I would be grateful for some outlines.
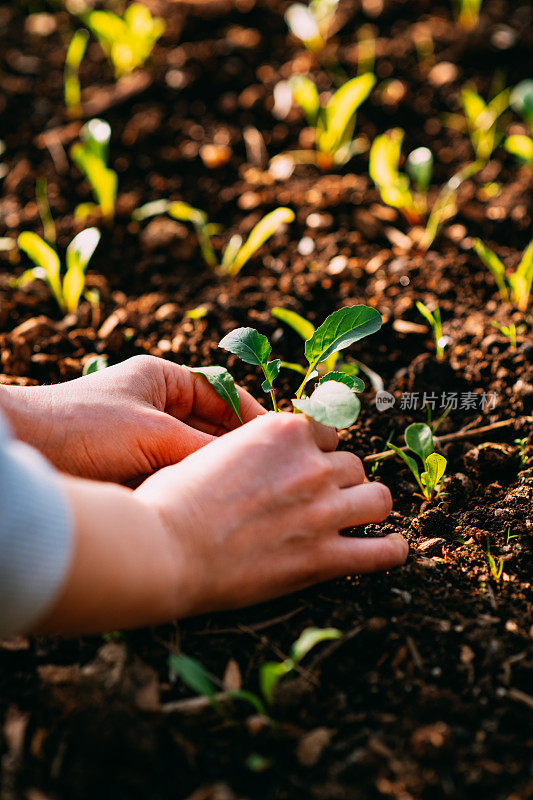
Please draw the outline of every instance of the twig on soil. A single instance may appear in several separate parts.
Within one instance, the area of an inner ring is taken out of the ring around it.
[[[280,660],[285,661],[289,656],[276,646],[276,644],[269,640],[266,636],[257,634],[251,627],[243,625],[238,626],[244,631],[252,635],[262,643],[270,648]],[[302,678],[317,687],[320,683],[310,671],[299,664],[295,664],[293,670],[299,674]]]
[[[533,696],[529,695],[521,690],[513,688],[507,689],[507,696],[511,699],[526,705],[529,709],[533,711]]]
[[[406,636],[406,643],[411,654],[413,661],[420,672],[422,672],[424,668],[424,664],[419,652],[414,641],[411,636]]]
[[[287,621],[304,610],[305,606],[302,605],[283,615],[251,625],[244,631],[242,626],[231,628],[211,629],[199,631],[193,631],[193,635],[201,636],[206,635],[212,636],[213,635],[240,634],[246,633],[247,635],[251,631],[255,631],[255,632],[269,628]]]
[[[457,441],[461,441],[473,438],[478,438],[487,434],[513,427],[519,427],[525,424],[533,424],[533,416],[525,416],[501,421],[475,429],[463,430],[433,438],[436,445]],[[391,458],[396,455],[395,451],[389,450],[363,457],[363,461],[367,463],[372,463],[376,461]],[[405,446],[398,449],[405,451],[409,449]]]
[[[364,625],[357,625],[340,638],[334,640],[315,657],[309,666],[309,670],[314,670],[320,664],[328,659],[337,649],[356,636],[364,629]]]

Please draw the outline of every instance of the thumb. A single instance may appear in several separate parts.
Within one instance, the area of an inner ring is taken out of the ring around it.
[[[181,461],[192,453],[213,441],[217,437],[196,429],[168,414],[154,410],[152,424],[146,434],[140,442],[141,448],[154,471]]]

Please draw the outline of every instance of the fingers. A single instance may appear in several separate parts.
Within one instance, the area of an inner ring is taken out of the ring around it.
[[[377,482],[368,482],[341,490],[342,499],[341,503],[342,513],[341,528],[363,525],[384,520],[392,509],[392,498],[389,490],[384,484]]]
[[[327,452],[335,451],[338,445],[338,436],[337,432],[334,428],[328,427],[308,417],[304,418],[309,426],[309,429],[317,445],[322,451]],[[300,415],[295,416],[300,417]]]
[[[365,473],[363,465],[361,461],[355,454],[341,450],[340,452],[326,453],[325,457],[333,464],[336,477],[336,481],[341,489],[362,484],[365,478]]]
[[[406,561],[409,549],[408,541],[399,533],[394,533],[382,538],[352,538],[340,536],[336,536],[329,540],[327,545],[320,554],[320,560],[324,566],[325,580],[345,575],[388,570],[401,565]]]
[[[239,396],[240,408],[240,412],[243,422],[245,423],[249,422],[259,416],[267,413],[266,409],[262,406],[259,403],[250,393],[238,385],[237,390]]]

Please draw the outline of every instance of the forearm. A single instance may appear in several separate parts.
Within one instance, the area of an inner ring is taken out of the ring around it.
[[[181,568],[171,540],[157,513],[136,498],[133,492],[122,487],[64,477],[63,487],[70,503],[74,522],[74,539],[73,554],[67,578],[59,597],[43,619],[35,626],[34,633],[91,633],[158,623],[172,619],[177,614],[180,574]]]
[[[53,427],[53,404],[50,397],[51,387],[27,387],[0,385],[0,411],[4,414],[8,421],[15,438],[30,444],[45,454],[47,442],[50,438]]]

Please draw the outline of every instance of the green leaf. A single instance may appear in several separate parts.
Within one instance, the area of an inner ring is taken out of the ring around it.
[[[27,254],[37,267],[43,269],[46,274],[46,279],[60,308],[64,307],[60,274],[60,261],[57,254],[43,239],[33,232],[26,231],[20,234],[17,240],[19,248]]]
[[[195,208],[184,202],[180,201],[173,201],[168,203],[168,207],[167,209],[170,216],[179,221],[190,222],[196,225],[202,226],[207,224],[208,218],[205,212],[199,209]]]
[[[288,369],[304,376],[306,375],[306,369],[297,363],[293,362],[287,362],[282,360],[280,363],[280,367]]]
[[[294,643],[291,649],[291,657],[294,662],[298,663],[306,656],[308,652],[318,644],[324,641],[338,639],[342,637],[342,632],[335,628],[326,628],[322,629],[314,627],[311,627],[304,630],[297,640]]]
[[[524,134],[514,134],[507,137],[504,143],[504,147],[507,151],[521,160],[528,164],[533,165],[533,138],[530,137]]]
[[[75,312],[85,285],[85,272],[88,264],[100,240],[100,231],[93,227],[80,232],[71,242],[67,248],[66,255],[67,270],[63,280],[63,296],[68,312]]]
[[[476,129],[479,124],[478,120],[486,109],[486,104],[482,97],[473,89],[468,86],[464,86],[461,92],[461,100],[464,112],[470,127]]]
[[[369,159],[369,174],[378,187],[391,186],[397,182],[399,175],[399,166],[404,132],[399,128],[395,128],[375,138],[371,147]]]
[[[292,222],[295,217],[294,213],[291,209],[284,207],[279,207],[265,216],[257,224],[252,230],[247,240],[240,249],[234,261],[229,267],[227,271],[230,275],[237,275],[247,262],[254,254],[278,229],[283,224]]]
[[[348,427],[354,423],[360,413],[360,401],[356,394],[343,383],[333,380],[318,386],[309,398],[292,399],[294,407],[308,416],[329,427],[342,428]]]
[[[511,287],[514,302],[516,303],[520,311],[527,311],[531,291],[533,283],[533,239],[524,252],[521,261],[513,275],[509,275],[509,283]]]
[[[492,274],[496,282],[502,298],[505,302],[509,302],[509,295],[505,278],[505,268],[503,264],[496,254],[479,239],[475,238],[472,244],[474,249],[479,257]]]
[[[320,151],[332,153],[346,140],[350,124],[353,120],[356,112],[359,107],[369,95],[376,81],[375,75],[371,73],[366,73],[350,80],[340,87],[327,103],[325,111],[326,123],[326,128],[320,137],[319,142]]]
[[[304,341],[310,338],[315,331],[315,326],[310,322],[296,312],[291,310],[280,307],[274,307],[271,311],[273,316],[291,327]]]
[[[428,456],[432,453],[434,448],[431,428],[426,423],[413,423],[406,428],[404,436],[405,441],[410,450],[420,457],[424,464]]]
[[[135,221],[141,221],[154,216],[163,214],[168,212],[171,202],[165,199],[158,200],[149,202],[134,210],[132,214],[132,219]]]
[[[426,147],[419,147],[412,151],[409,155],[406,161],[406,169],[417,190],[422,193],[426,192],[432,179],[434,162],[432,152]]]
[[[234,412],[242,425],[243,422],[240,413],[240,403],[236,387],[233,378],[225,368],[217,366],[201,367],[194,368],[188,367],[191,372],[197,373],[203,375],[213,387],[217,393],[227,404]]]
[[[409,468],[412,473],[418,482],[420,481],[419,470],[418,464],[415,459],[408,456],[405,452],[389,441],[388,444],[389,448],[395,452],[405,463]]]
[[[291,32],[304,43],[309,50],[316,52],[322,49],[324,43],[315,17],[308,6],[302,3],[295,3],[290,5],[285,13],[285,20]]]
[[[291,672],[294,667],[293,663],[289,658],[285,661],[281,662],[267,662],[261,665],[259,675],[259,682],[261,691],[267,703],[271,704],[273,700],[275,689],[281,678]]]
[[[305,343],[305,355],[311,367],[315,367],[333,354],[349,346],[363,338],[379,330],[382,324],[382,318],[377,310],[364,305],[355,306],[342,308],[330,315]]]
[[[359,392],[363,392],[365,389],[364,381],[356,375],[354,375],[343,372],[333,371],[335,372],[330,372],[324,376],[319,380],[318,385],[321,385],[328,381],[336,381],[344,384],[349,387],[352,391]]]
[[[273,391],[273,384],[279,373],[281,365],[281,361],[279,359],[275,359],[264,364],[263,367],[265,374],[265,380],[262,384],[262,388],[265,393]]]
[[[181,679],[185,685],[195,693],[212,699],[216,693],[215,687],[211,680],[207,671],[199,661],[186,655],[171,655],[169,659],[169,667],[172,673]]]
[[[320,109],[320,102],[317,88],[314,82],[302,75],[294,75],[289,80],[289,85],[294,99],[303,111],[306,117],[308,124],[313,127],[316,126],[318,116]]]
[[[525,79],[518,83],[511,92],[510,99],[510,104],[515,111],[523,116],[533,131],[533,80],[529,79]]]
[[[231,690],[226,693],[226,696],[234,700],[241,700],[250,704],[260,716],[268,716],[266,709],[259,697],[255,694],[246,690]]]
[[[420,475],[420,481],[429,491],[430,498],[433,492],[433,491],[445,473],[447,462],[445,458],[441,455],[436,453],[431,453],[427,458],[425,462],[426,471]]]
[[[225,349],[236,355],[244,362],[252,365],[261,366],[267,363],[271,350],[271,346],[266,336],[262,335],[255,329],[248,327],[242,327],[232,331],[223,338],[219,343],[218,347]]]
[[[108,359],[104,356],[99,355],[88,359],[85,363],[83,368],[82,375],[85,376],[96,372],[104,369],[108,367]]]

